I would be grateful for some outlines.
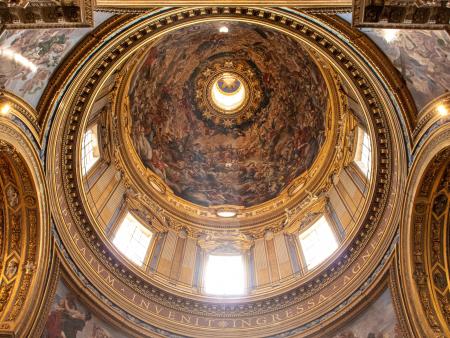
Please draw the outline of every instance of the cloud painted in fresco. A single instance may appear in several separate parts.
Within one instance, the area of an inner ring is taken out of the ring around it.
[[[23,30],[6,30],[0,37],[0,87],[12,92],[21,97],[34,107],[36,107],[43,92],[53,72],[62,60],[68,53],[92,28],[78,28],[76,29],[45,29]],[[94,20],[96,26],[109,18],[113,14],[104,12],[94,12]]]
[[[450,90],[450,36],[446,31],[404,30],[398,30],[396,39],[389,44],[383,36],[390,29],[382,29],[364,28],[360,30],[365,33],[386,55],[403,76],[412,95],[419,111],[428,103],[435,98]],[[351,13],[343,13],[337,15],[341,18],[351,24],[352,18]]]
[[[450,87],[450,38],[448,33],[444,31],[404,30],[399,30],[397,39],[388,44],[383,37],[384,29],[363,29],[362,31],[370,37],[383,51],[403,76],[419,110],[432,100],[448,91]]]

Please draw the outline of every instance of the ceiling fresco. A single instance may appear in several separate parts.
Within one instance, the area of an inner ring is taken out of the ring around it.
[[[449,91],[450,75],[450,68],[448,65],[450,57],[450,35],[444,30],[421,30],[399,29],[367,28],[363,28],[359,30],[366,34],[384,53],[402,75],[419,111],[435,98]],[[352,13],[340,13],[339,16],[346,21],[351,24],[352,20]]]
[[[93,29],[91,28],[68,28],[60,29],[8,30],[4,31],[0,36],[0,87],[9,91],[21,97],[34,107],[36,107],[43,92],[53,72],[72,48],[87,34]],[[113,15],[111,13],[101,12],[94,12],[94,19],[96,27],[97,26]]]
[[[272,199],[312,165],[325,138],[325,119],[328,106],[328,94],[326,84],[319,69],[307,51],[295,40],[279,32],[246,23],[227,22],[223,23],[210,23],[184,28],[165,36],[151,46],[135,73],[129,92],[131,120],[131,137],[137,152],[144,165],[161,177],[176,195],[194,203],[206,206],[227,204],[253,206]],[[237,109],[228,109],[217,100],[215,89],[227,100],[227,96],[240,101]],[[245,98],[233,97],[239,94],[244,93]]]
[[[362,31],[372,39],[388,57],[403,76],[416,104],[418,110],[420,110],[428,103],[435,98],[449,91],[450,75],[449,58],[450,60],[450,36],[446,31],[404,30],[380,29],[362,29]],[[386,31],[390,32],[391,36],[386,39]]]

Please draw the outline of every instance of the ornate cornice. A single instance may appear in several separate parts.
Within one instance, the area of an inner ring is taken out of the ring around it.
[[[124,4],[123,2],[115,0],[96,0],[96,9],[104,10],[105,9],[116,11],[140,11],[142,12],[150,8],[167,6],[180,7],[216,6],[217,2],[213,0],[177,0],[173,1],[149,0],[131,0]],[[285,6],[292,7],[296,7],[304,9],[327,8],[331,9],[344,7],[350,9],[352,2],[348,0],[339,0],[333,3],[321,0],[227,0],[221,1],[220,5],[233,7],[240,6],[248,7],[249,6],[263,6],[280,7]]]
[[[67,28],[84,27],[89,27],[93,25],[93,17],[92,0],[83,0],[75,2],[55,1],[21,1],[19,2],[7,0],[0,0],[0,24],[7,29]]]
[[[450,9],[447,1],[427,0],[382,1],[375,3],[371,1],[363,0],[354,0],[352,8],[352,19],[354,27],[391,28],[426,29],[448,29],[450,17]]]

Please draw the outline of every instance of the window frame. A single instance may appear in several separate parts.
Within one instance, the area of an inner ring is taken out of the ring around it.
[[[148,264],[153,252],[158,233],[158,232],[153,229],[146,226],[142,219],[135,214],[126,207],[124,207],[119,216],[114,224],[111,228],[109,237],[110,241],[113,246],[126,260],[130,262],[134,265],[145,271],[149,270],[148,269]],[[147,248],[142,260],[142,264],[139,264],[132,259],[127,256],[114,242],[114,240],[128,214],[132,216],[144,229],[151,233],[151,237]]]
[[[372,173],[373,152],[372,141],[370,135],[362,126],[358,125],[356,128],[357,132],[356,144],[356,148],[355,153],[353,157],[353,162],[355,166],[360,174],[365,181],[369,180]],[[369,153],[368,158],[367,164],[363,159],[363,155],[364,149],[368,149]],[[368,142],[368,146],[364,143],[366,139]]]
[[[204,254],[204,259],[202,272],[201,279],[201,286],[202,294],[213,297],[224,298],[233,298],[246,296],[250,293],[249,284],[249,275],[248,256],[246,252],[231,252],[227,253],[219,252],[215,252],[211,251]],[[228,257],[233,256],[237,256],[241,257],[242,266],[243,272],[243,292],[238,294],[223,294],[207,292],[206,282],[207,278],[208,271],[208,265],[210,256]]]
[[[302,261],[302,265],[305,269],[305,274],[315,269],[328,260],[339,248],[341,242],[334,226],[326,213],[322,213],[317,217],[305,228],[298,231],[297,235],[297,239],[298,245],[301,255]],[[323,217],[336,243],[336,248],[326,257],[311,267],[309,262],[305,253],[304,245],[302,243],[301,236],[307,232],[312,231],[311,229],[317,224],[322,217]]]
[[[95,121],[87,127],[86,127],[82,135],[80,160],[81,164],[81,174],[83,178],[88,179],[99,165],[101,163],[102,155],[100,136],[99,121]],[[92,133],[96,139],[95,141],[93,138],[93,144],[97,143],[93,147],[92,152],[98,151],[98,157],[95,158],[94,162],[90,165],[88,169],[85,169],[85,137],[88,132]]]

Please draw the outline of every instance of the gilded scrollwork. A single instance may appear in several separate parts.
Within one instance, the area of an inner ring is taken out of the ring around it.
[[[4,241],[7,245],[6,250],[0,251],[3,256],[3,271],[1,275],[0,298],[0,318],[6,322],[14,322],[25,304],[27,295],[30,291],[30,287],[33,276],[33,271],[26,271],[25,264],[34,264],[36,254],[38,237],[37,228],[37,219],[36,190],[33,188],[29,172],[23,164],[23,160],[14,147],[1,140],[0,145],[0,191],[5,192],[0,199],[3,203],[1,210],[7,216],[2,221],[2,235],[5,234]]]
[[[446,272],[449,268],[450,262],[445,257],[448,243],[444,240],[448,231],[448,214],[450,209],[449,200],[450,187],[448,183],[450,175],[450,149],[448,148],[437,154],[429,165],[424,175],[415,198],[412,217],[413,245],[413,274],[420,301],[430,326],[435,333],[437,337],[443,337],[448,335],[448,328],[450,324],[448,312],[449,308],[448,302],[450,297],[448,276]],[[444,319],[445,325],[440,319]]]

